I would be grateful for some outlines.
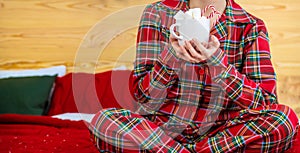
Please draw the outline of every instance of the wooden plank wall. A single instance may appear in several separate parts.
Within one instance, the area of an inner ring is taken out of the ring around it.
[[[147,3],[153,2],[156,0],[45,0],[0,0],[0,69],[14,69],[37,68],[63,64],[67,66],[68,72],[77,71],[101,72],[122,65],[131,68],[134,57],[134,48],[137,22],[143,7]],[[278,92],[281,104],[282,102],[294,108],[300,116],[300,56],[298,52],[300,44],[300,24],[299,20],[300,10],[300,0],[269,0],[259,1],[237,0],[243,7],[256,16],[264,20],[268,28],[271,41],[272,60],[278,75]],[[80,69],[74,70],[74,65]]]

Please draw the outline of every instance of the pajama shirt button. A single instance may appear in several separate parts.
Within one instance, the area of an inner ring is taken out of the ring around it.
[[[200,69],[199,72],[200,75],[203,75],[205,73],[204,70],[205,69]]]

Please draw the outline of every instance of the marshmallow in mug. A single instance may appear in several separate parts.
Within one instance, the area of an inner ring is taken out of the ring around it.
[[[189,9],[189,11],[185,12],[181,11],[177,12],[174,18],[177,22],[175,24],[171,25],[170,30],[171,34],[179,40],[179,45],[183,45],[185,40],[191,40],[194,38],[198,39],[201,42],[208,42],[209,38],[210,28],[210,19],[204,16],[201,16],[201,9],[199,8],[195,8],[193,9]],[[180,35],[177,35],[174,30],[175,26]]]

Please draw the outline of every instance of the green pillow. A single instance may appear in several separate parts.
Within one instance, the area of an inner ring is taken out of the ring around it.
[[[25,114],[38,115],[42,115],[46,109],[50,92],[56,77],[57,76],[35,76],[31,77],[19,77],[0,79],[0,114],[8,113]]]

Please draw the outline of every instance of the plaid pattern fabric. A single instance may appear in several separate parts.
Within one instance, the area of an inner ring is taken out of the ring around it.
[[[131,153],[141,153],[156,152],[163,153],[168,152],[172,153],[207,152],[267,152],[281,152],[290,148],[292,140],[295,135],[296,128],[298,124],[298,120],[296,114],[287,106],[274,104],[265,108],[249,109],[241,110],[239,116],[227,122],[224,124],[214,128],[211,132],[207,133],[203,139],[193,141],[186,143],[180,141],[184,135],[182,134],[174,138],[169,131],[164,130],[160,127],[139,114],[135,114],[128,110],[111,108],[103,110],[96,114],[91,123],[90,130],[95,141],[95,143],[100,152],[105,152],[122,153],[126,152]]]
[[[182,61],[175,56],[175,52],[169,43],[169,27],[175,22],[173,18],[177,11],[189,9],[188,0],[165,0],[147,6],[142,16],[138,33],[136,59],[133,79],[134,95],[140,105],[136,111],[110,109],[101,111],[96,115],[90,128],[95,137],[98,149],[113,152],[124,152],[129,151],[146,152],[237,152],[252,149],[262,152],[278,152],[288,149],[298,123],[297,115],[290,108],[278,104],[276,94],[276,76],[271,62],[267,30],[263,21],[249,14],[232,0],[227,0],[227,7],[217,23],[211,30],[211,34],[216,36],[219,40],[221,45],[220,49],[207,60],[196,64]]]

